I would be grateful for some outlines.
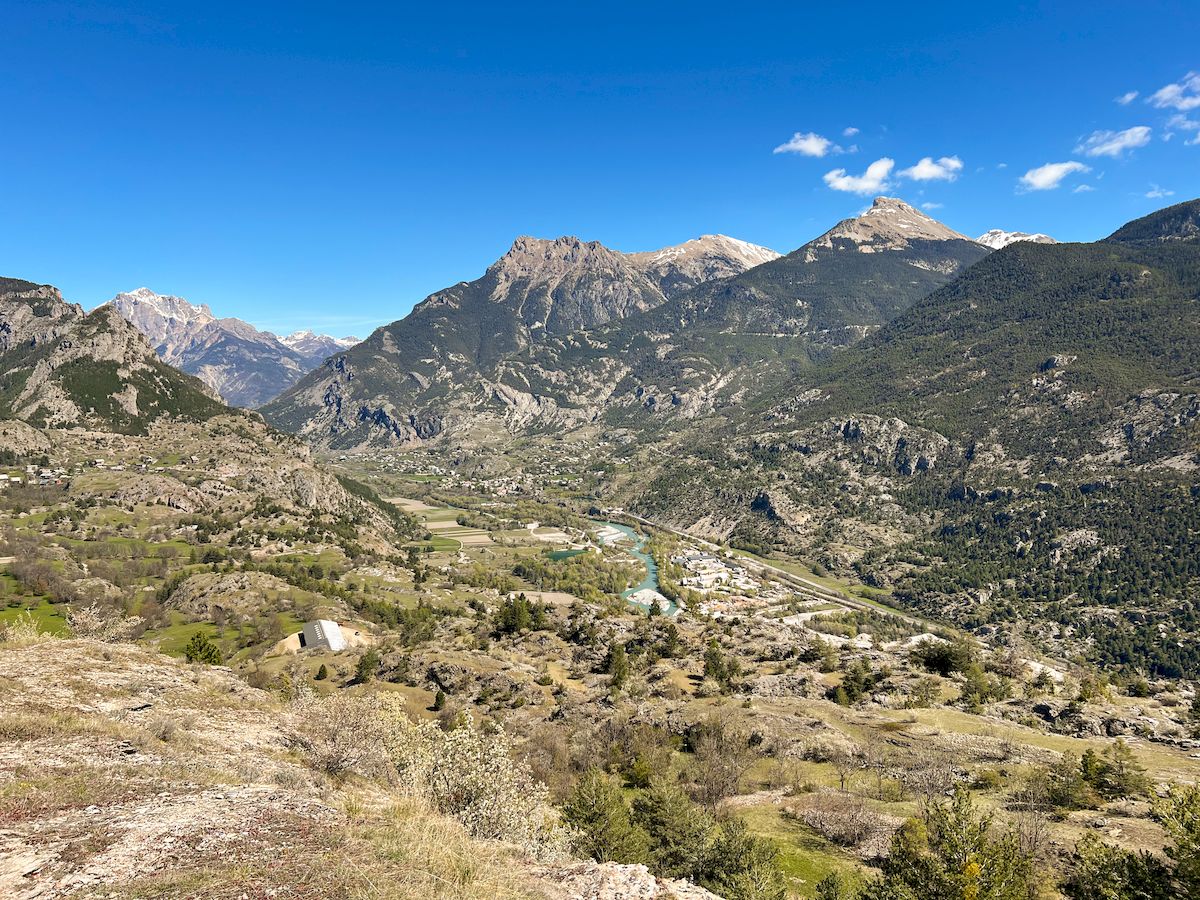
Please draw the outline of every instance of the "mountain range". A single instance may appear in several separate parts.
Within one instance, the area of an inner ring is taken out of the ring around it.
[[[558,427],[626,414],[678,412],[691,419],[773,383],[835,349],[851,345],[991,251],[901,201],[880,197],[865,214],[845,221],[786,256],[716,235],[656,252],[624,255],[596,243],[565,237],[552,241],[522,238],[477,281],[461,283],[424,299],[408,317],[376,331],[362,344],[332,358],[262,409],[270,421],[328,447],[406,444],[492,418],[521,429],[536,423]]]
[[[180,297],[161,295],[143,287],[133,291],[118,294],[108,303],[146,336],[164,361],[201,379],[231,405],[250,408],[259,406],[292,385],[327,357],[357,343],[356,337],[336,338],[302,330],[283,338],[259,329],[238,318],[216,318],[208,306],[192,304]]]

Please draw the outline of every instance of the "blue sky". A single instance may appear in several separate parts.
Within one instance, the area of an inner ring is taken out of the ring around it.
[[[1200,196],[1200,75],[1200,17],[1193,2],[922,4],[457,4],[269,3],[94,3],[0,0],[0,99],[5,127],[0,133],[0,274],[53,283],[86,307],[142,284],[282,332],[303,327],[362,336],[440,287],[477,277],[519,234],[580,236],[625,251],[655,248],[714,231],[789,251],[866,206],[873,192],[901,196],[972,237],[991,227],[1047,232],[1062,240],[1092,240],[1157,207]]]

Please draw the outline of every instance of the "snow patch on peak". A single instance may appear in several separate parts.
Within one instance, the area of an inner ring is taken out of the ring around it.
[[[349,336],[339,338],[328,335],[315,333],[312,329],[303,329],[278,338],[281,343],[290,349],[302,354],[327,356],[339,350],[350,348],[360,342],[357,337]]]
[[[1049,244],[1058,243],[1054,238],[1042,233],[1027,233],[1016,231],[1010,232],[999,229],[992,229],[975,239],[976,242],[997,250],[1016,242],[1027,242]]]
[[[646,251],[627,254],[628,258],[639,267],[650,269],[666,264],[709,258],[723,260],[741,269],[747,269],[778,258],[782,255],[768,248],[721,234],[706,234],[677,245],[670,246],[654,251]]]

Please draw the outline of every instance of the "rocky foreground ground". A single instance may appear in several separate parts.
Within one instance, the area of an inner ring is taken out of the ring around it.
[[[704,900],[714,896],[693,886],[656,879],[642,867],[570,862],[538,864],[503,846],[474,841],[456,823],[431,811],[419,800],[374,782],[334,782],[312,769],[289,733],[289,709],[272,694],[251,688],[225,668],[193,666],[135,646],[78,640],[42,640],[22,646],[0,646],[0,896],[19,898],[101,897],[256,898],[595,898],[670,898]]]

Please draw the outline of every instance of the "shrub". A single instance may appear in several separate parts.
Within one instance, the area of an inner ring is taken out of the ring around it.
[[[356,697],[338,695],[322,700],[309,692],[301,695],[292,705],[287,730],[293,745],[303,752],[309,764],[319,772],[338,780],[352,774],[368,777],[392,776],[393,772],[389,749],[392,743],[391,725],[398,713],[380,697]]]
[[[812,794],[806,798],[802,808],[791,814],[834,844],[844,847],[852,847],[863,843],[892,827],[887,818],[873,811],[861,797],[845,793]]]
[[[87,607],[73,608],[68,611],[67,616],[68,625],[76,636],[109,642],[121,642],[133,639],[142,628],[144,621],[140,616],[124,617],[108,613],[93,603]]]
[[[466,715],[461,726],[446,733],[432,723],[412,727],[410,734],[416,738],[414,746],[401,749],[397,761],[402,774],[415,784],[424,783],[437,810],[455,817],[477,838],[510,842],[539,857],[562,855],[568,838],[550,804],[546,787],[533,779],[527,768],[518,766],[511,757],[511,739],[502,729],[487,735],[476,727],[472,718]]]
[[[0,643],[10,646],[26,646],[56,639],[56,635],[42,630],[39,623],[32,613],[27,610],[18,615],[6,625],[0,626]]]

